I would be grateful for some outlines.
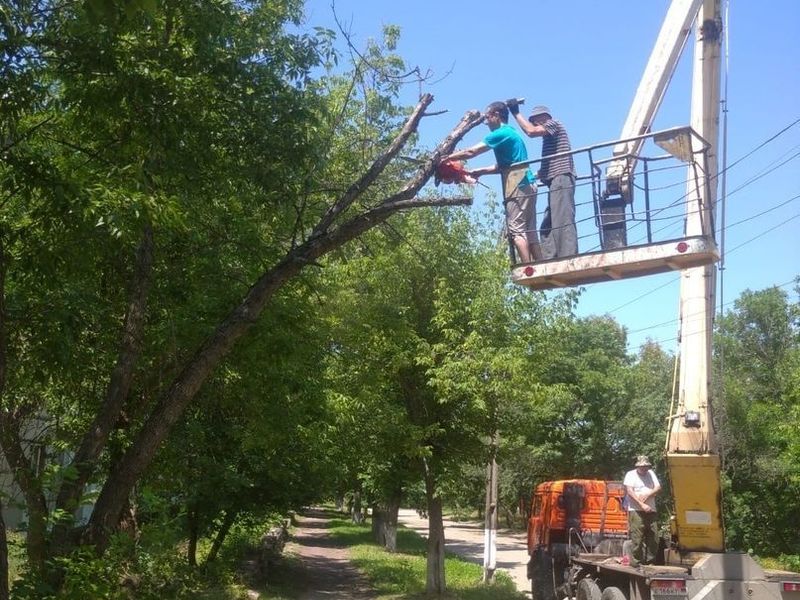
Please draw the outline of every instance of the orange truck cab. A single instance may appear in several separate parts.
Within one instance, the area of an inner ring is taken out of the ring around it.
[[[537,548],[552,549],[554,544],[577,544],[585,549],[593,549],[606,540],[624,540],[628,535],[627,512],[623,504],[626,488],[619,482],[596,480],[573,479],[545,482],[538,485],[533,495],[528,530],[528,551],[531,556]]]
[[[528,577],[532,582],[533,600],[551,600],[555,597],[570,596],[559,589],[570,582],[570,558],[580,552],[620,556],[628,534],[627,513],[624,503],[625,489],[621,482],[595,480],[574,479],[545,482],[537,486],[531,500],[531,514],[528,524],[527,545],[530,558],[528,565]]]

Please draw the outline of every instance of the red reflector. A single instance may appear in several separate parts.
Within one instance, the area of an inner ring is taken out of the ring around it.
[[[535,270],[532,266],[526,266],[524,270],[524,274],[527,276],[532,276]]]
[[[676,594],[679,593],[685,593],[686,589],[686,582],[682,579],[655,579],[651,581],[651,592],[670,593]]]
[[[783,582],[782,585],[783,587],[783,591],[800,591],[800,582]]]
[[[683,253],[687,251],[688,249],[688,244],[685,242],[680,242],[677,244],[677,248],[678,252]]]

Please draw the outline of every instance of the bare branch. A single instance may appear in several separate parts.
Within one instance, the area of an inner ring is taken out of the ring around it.
[[[340,214],[352,205],[355,200],[373,183],[391,161],[399,152],[413,133],[417,130],[421,118],[425,110],[433,101],[433,95],[427,94],[421,98],[404,125],[400,133],[386,150],[378,156],[367,171],[355,182],[347,190],[330,208],[313,230],[312,237],[323,234]]]
[[[439,196],[441,197],[421,198],[414,198],[406,200],[400,200],[390,203],[381,204],[381,207],[396,212],[415,208],[430,207],[453,206],[471,206],[474,198],[467,196],[459,196],[449,197]]]
[[[424,77],[418,65],[404,74],[394,75],[375,65],[366,58],[354,45],[350,32],[344,28],[336,11],[335,5],[332,1],[331,8],[335,22],[339,31],[345,39],[351,54],[358,57],[360,63],[365,65],[374,72],[390,81],[401,82],[416,81],[420,84],[428,79],[431,75],[430,69]],[[417,76],[411,80],[412,74]]]
[[[416,175],[404,189],[413,191],[410,196],[415,195],[418,190],[433,176],[437,163],[438,164],[440,157],[451,153],[455,147],[467,133],[483,121],[483,117],[479,111],[471,110],[464,115],[459,123],[439,144],[434,151],[429,157],[420,167]],[[392,202],[394,197],[385,199],[384,203],[388,202]]]

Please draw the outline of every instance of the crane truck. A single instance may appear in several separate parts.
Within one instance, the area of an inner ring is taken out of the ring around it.
[[[533,600],[759,600],[800,600],[800,574],[765,570],[747,553],[725,551],[719,452],[713,424],[710,398],[711,340],[715,293],[717,252],[713,224],[717,187],[722,21],[721,0],[672,0],[618,142],[613,145],[613,157],[606,162],[605,187],[599,202],[598,224],[607,230],[602,251],[592,256],[579,256],[547,263],[514,266],[511,278],[517,283],[539,289],[645,275],[670,269],[680,271],[680,335],[678,392],[668,418],[665,461],[674,508],[670,521],[670,542],[662,548],[657,564],[633,567],[623,559],[627,526],[622,501],[624,490],[619,482],[580,480],[545,482],[535,489],[528,529],[529,575]],[[690,164],[686,190],[684,239],[626,249],[625,235],[619,235],[625,205],[631,202],[634,170],[642,144],[649,138],[652,122],[685,45],[695,30],[690,136],[676,130],[653,141]]]

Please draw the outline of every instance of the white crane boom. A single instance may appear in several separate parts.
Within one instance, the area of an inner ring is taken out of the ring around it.
[[[653,121],[679,60],[703,0],[674,0],[670,6],[649,59],[624,125],[619,139],[625,140],[646,134],[650,131]],[[614,155],[621,159],[610,164],[607,170],[608,186],[612,193],[619,193],[626,200],[630,201],[630,177],[635,169],[636,158],[645,140],[641,138],[631,141],[621,142],[614,147]]]

